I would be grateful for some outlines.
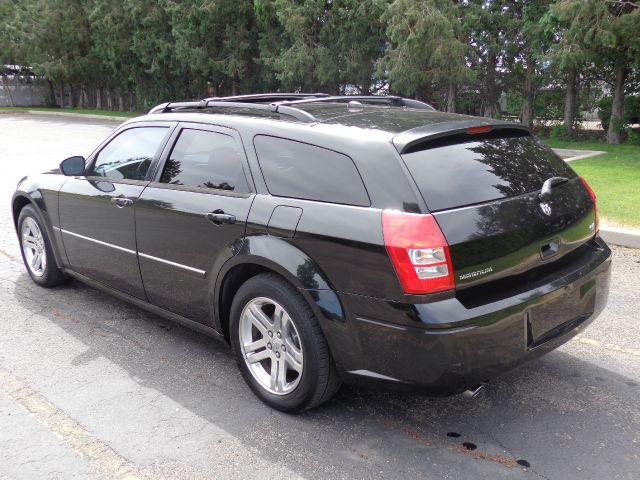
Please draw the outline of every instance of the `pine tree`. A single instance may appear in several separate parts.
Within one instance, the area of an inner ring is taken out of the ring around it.
[[[612,85],[613,99],[612,111],[607,133],[607,142],[613,144],[620,143],[620,134],[622,127],[622,112],[625,93],[625,84],[632,65],[640,60],[640,44],[638,33],[640,29],[640,10],[638,2],[634,0],[617,1],[613,0],[559,0],[554,6],[555,15],[569,25],[564,35],[568,44],[575,44],[597,61],[610,63],[613,71]]]
[[[424,99],[437,83],[446,85],[448,90],[448,111],[455,111],[455,95],[457,84],[469,78],[470,73],[465,62],[467,47],[466,43],[460,39],[461,33],[459,18],[460,12],[456,4],[448,0],[396,0],[389,7],[384,16],[387,25],[388,45],[385,55],[381,61],[379,72],[387,76],[394,91]]]

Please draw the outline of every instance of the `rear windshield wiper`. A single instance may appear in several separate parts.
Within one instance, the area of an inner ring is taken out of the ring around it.
[[[563,184],[569,181],[569,179],[565,177],[549,177],[544,183],[542,187],[541,192],[539,195],[539,199],[542,201],[546,201],[550,199],[551,193],[551,189],[555,186]]]

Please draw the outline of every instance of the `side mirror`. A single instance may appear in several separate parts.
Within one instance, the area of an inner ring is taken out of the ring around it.
[[[62,172],[65,176],[81,176],[85,174],[85,158],[81,156],[73,156],[63,160],[60,164],[60,168]]]

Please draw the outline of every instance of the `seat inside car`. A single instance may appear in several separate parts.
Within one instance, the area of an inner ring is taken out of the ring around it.
[[[211,177],[211,183],[214,184],[214,188],[229,190],[234,190],[235,187],[244,183],[241,177],[243,175],[242,162],[240,157],[237,151],[231,147],[223,146],[215,149],[209,154],[208,163],[208,172]]]

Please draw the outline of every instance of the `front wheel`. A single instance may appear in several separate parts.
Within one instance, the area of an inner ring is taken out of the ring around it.
[[[323,334],[313,312],[297,290],[276,274],[262,274],[252,278],[240,287],[232,303],[230,333],[233,350],[245,380],[259,398],[274,408],[288,412],[295,412],[312,408],[331,398],[340,386],[340,380]]]
[[[18,219],[17,228],[23,261],[29,274],[33,281],[39,285],[46,287],[52,287],[65,282],[69,278],[57,267],[53,253],[52,246],[50,240],[37,212],[32,206],[26,205],[20,212]]]

